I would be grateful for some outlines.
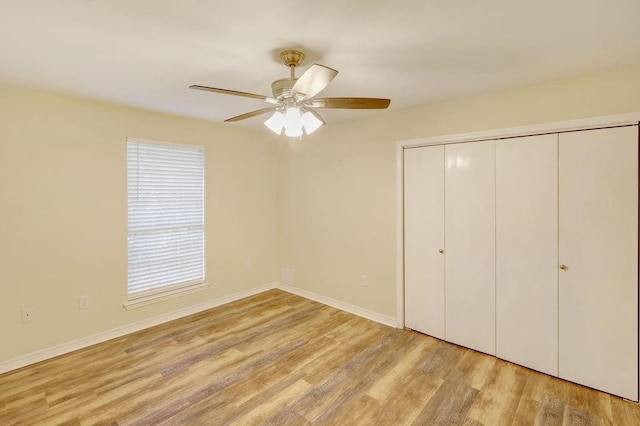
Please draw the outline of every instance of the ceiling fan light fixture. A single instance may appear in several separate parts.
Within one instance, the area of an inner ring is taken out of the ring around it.
[[[302,131],[303,125],[300,108],[293,106],[287,107],[284,116],[284,121],[285,135],[291,137],[297,137],[302,136]]]
[[[277,111],[267,120],[263,123],[275,133],[281,135],[284,128],[284,134],[289,137],[301,137],[303,133],[308,135],[314,132],[324,123],[311,112],[300,107],[296,106],[288,106],[284,113]]]
[[[292,106],[286,108],[285,115],[285,127],[291,126],[294,127],[302,127],[301,112],[299,107]]]
[[[306,134],[308,135],[312,133],[322,126],[323,122],[316,117],[312,112],[306,111],[301,117],[303,124],[304,129]]]
[[[264,122],[265,125],[276,134],[281,135],[284,127],[285,120],[285,116],[280,111],[276,111],[271,117]]]

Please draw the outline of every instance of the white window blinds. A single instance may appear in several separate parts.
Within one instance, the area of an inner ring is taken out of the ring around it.
[[[128,238],[128,300],[146,299],[184,292],[204,283],[205,276],[204,257],[204,149],[200,147],[173,145],[127,139]]]

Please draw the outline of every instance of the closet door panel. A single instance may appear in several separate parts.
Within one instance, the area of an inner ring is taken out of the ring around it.
[[[557,294],[558,289],[557,246],[558,237],[557,174],[557,134],[500,140],[496,142],[496,353],[498,357],[553,375],[557,376],[558,303]]]
[[[405,269],[405,326],[441,339],[445,339],[444,330],[444,255],[438,251],[444,248],[444,146],[438,146],[406,149],[404,153]]]
[[[638,196],[638,127],[621,127],[560,134],[559,146],[559,263],[567,266],[559,271],[559,373],[560,377],[633,400],[638,399]]]
[[[446,145],[445,150],[446,161],[445,178],[445,294],[446,340],[490,354],[495,354],[495,141],[490,141]]]

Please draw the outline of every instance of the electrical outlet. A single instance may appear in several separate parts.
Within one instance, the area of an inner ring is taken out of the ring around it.
[[[361,278],[361,286],[366,287],[368,287],[368,276],[366,275],[362,275]]]
[[[89,296],[87,295],[83,295],[78,297],[78,305],[80,310],[89,308]]]
[[[245,269],[248,270],[252,270],[253,268],[252,262],[251,260],[247,260],[246,262],[245,260]]]
[[[290,285],[295,285],[295,268],[292,266],[281,266],[281,281],[283,284]]]
[[[30,307],[26,308],[22,308],[22,321],[23,323],[32,321],[34,316],[34,308]]]

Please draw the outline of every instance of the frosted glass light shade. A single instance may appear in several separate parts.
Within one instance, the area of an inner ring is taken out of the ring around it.
[[[284,127],[285,117],[281,112],[277,111],[270,117],[264,123],[267,127],[275,133],[279,135],[281,134]]]
[[[285,135],[291,137],[298,137],[302,136],[302,127],[295,127],[289,126],[291,127],[285,128]]]
[[[323,122],[317,118],[314,114],[307,110],[302,116],[302,120],[304,129],[307,135],[311,134],[315,131],[321,126],[322,126]]]
[[[288,107],[285,113],[284,128],[285,126],[285,135],[291,137],[298,137],[302,135],[302,128],[303,124],[301,116],[300,109],[296,107]]]
[[[286,109],[285,116],[285,128],[292,127],[302,127],[301,113],[299,108],[295,107],[290,107]]]

